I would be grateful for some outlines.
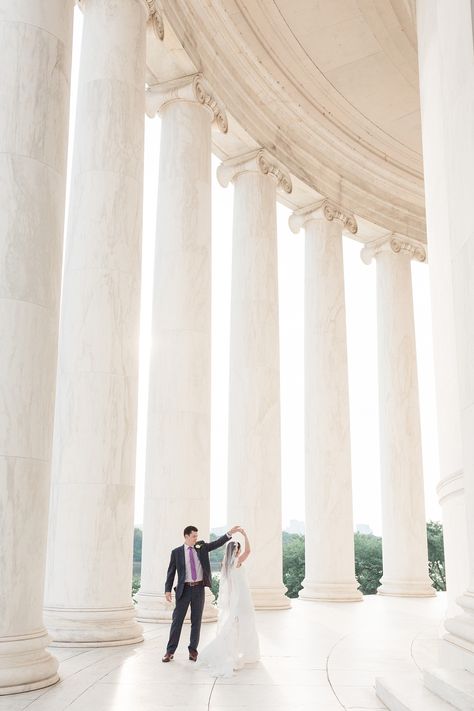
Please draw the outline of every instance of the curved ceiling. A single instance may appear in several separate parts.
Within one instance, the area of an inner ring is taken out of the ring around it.
[[[288,203],[300,208],[306,199],[304,186],[323,196],[328,197],[362,218],[391,231],[424,240],[425,231],[415,22],[411,0],[205,0],[162,0],[166,20],[188,59],[177,63],[182,67],[190,60],[188,71],[202,71],[231,115],[229,136],[215,136],[215,148],[222,157],[233,156],[242,142],[242,149],[251,149],[258,144],[272,152],[295,176],[297,188]],[[162,54],[149,52],[148,64],[152,83],[169,77],[169,61],[164,76]]]

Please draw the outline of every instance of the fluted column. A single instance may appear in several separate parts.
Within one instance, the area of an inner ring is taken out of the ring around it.
[[[228,519],[239,523],[248,530],[253,552],[246,565],[255,606],[260,609],[282,609],[290,606],[282,581],[281,464],[280,417],[278,280],[276,214],[276,189],[280,188],[289,194],[292,188],[289,176],[266,151],[260,150],[225,162],[218,168],[218,179],[223,186],[234,183],[233,246],[232,263],[229,418]]]
[[[53,459],[53,477],[45,616],[49,631],[57,645],[96,646],[132,643],[142,639],[140,626],[136,622],[131,593],[138,357],[144,127],[145,65],[145,30],[150,4],[141,0],[85,0],[82,4],[84,15],[70,209],[63,285]]]
[[[210,519],[210,399],[211,377],[211,127],[214,122],[221,131],[228,131],[224,109],[200,74],[151,88],[147,96],[149,115],[161,114],[161,139],[155,258],[149,398],[141,588],[137,598],[139,619],[146,621],[169,621],[173,607],[165,601],[164,586],[170,551],[182,541],[182,531],[186,525],[195,525],[199,530],[199,536],[208,540]],[[216,619],[216,609],[210,604],[212,597],[208,592],[203,620]]]
[[[435,595],[428,573],[427,540],[424,496],[414,320],[411,271],[411,259],[426,260],[425,246],[414,241],[394,235],[389,236],[365,246],[361,254],[363,261],[368,264],[375,256],[377,271],[377,307],[380,439],[382,506],[383,552],[383,576],[377,593],[388,595],[422,597]]]
[[[57,662],[45,649],[49,639],[44,625],[42,609],[44,589],[59,310],[65,196],[73,6],[73,1],[52,0],[48,3],[0,0],[0,294],[0,695],[41,688],[57,682]]]
[[[301,227],[305,228],[305,514],[305,577],[299,597],[306,600],[357,601],[362,599],[355,576],[348,379],[342,233],[344,227],[354,234],[358,231],[355,218],[326,200],[296,212],[290,217],[290,227],[295,234]]]
[[[417,0],[417,32],[419,48],[419,70],[428,244],[436,259],[436,270],[430,270],[433,293],[438,296],[433,301],[434,324],[440,320],[444,328],[441,347],[443,358],[435,358],[435,375],[437,384],[438,412],[447,404],[453,409],[459,408],[441,432],[441,442],[445,442],[454,482],[458,481],[458,491],[464,483],[464,503],[458,493],[456,507],[448,520],[455,524],[447,529],[447,574],[452,560],[456,567],[456,586],[463,585],[462,594],[455,600],[463,612],[445,620],[447,644],[443,645],[443,665],[474,671],[474,416],[474,330],[473,326],[474,300],[474,214],[471,207],[471,198],[474,185],[474,148],[472,127],[474,119],[474,66],[472,61],[474,9],[470,0],[463,0],[456,5],[456,12],[439,0]],[[466,679],[460,674],[455,683],[466,685]],[[472,689],[472,676],[465,675]]]

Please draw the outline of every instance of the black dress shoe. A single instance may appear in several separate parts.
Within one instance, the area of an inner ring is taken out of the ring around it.
[[[198,652],[194,650],[189,650],[189,660],[196,662],[198,657]]]
[[[171,661],[174,657],[174,654],[166,652],[164,656],[162,658],[162,662],[166,663]]]

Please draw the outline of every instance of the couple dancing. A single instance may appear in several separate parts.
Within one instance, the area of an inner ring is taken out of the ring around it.
[[[211,576],[209,552],[227,544],[222,566],[218,602],[218,624],[216,638],[202,650],[198,665],[208,668],[212,676],[231,676],[234,670],[239,669],[246,663],[252,663],[259,659],[259,645],[255,622],[254,610],[243,564],[250,554],[250,545],[246,532],[239,526],[235,526],[215,541],[208,543],[198,540],[198,528],[188,525],[184,530],[184,544],[172,550],[165,586],[165,595],[168,602],[172,601],[172,590],[176,572],[178,577],[175,593],[176,600],[167,648],[161,661],[170,662],[178,645],[183,623],[189,606],[191,606],[191,631],[189,648],[189,660],[197,661],[201,623],[205,597],[205,587],[211,587]],[[242,534],[245,544],[243,552],[239,542],[231,539],[234,533]]]

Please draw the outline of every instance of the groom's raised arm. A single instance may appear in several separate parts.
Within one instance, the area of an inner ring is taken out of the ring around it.
[[[206,544],[207,551],[211,551],[216,549],[227,543],[231,539],[233,534],[241,528],[238,526],[233,526],[227,533],[213,541]]]
[[[212,541],[206,544],[207,550],[210,551],[214,550],[222,546],[228,542],[232,537],[233,536],[228,534],[230,533],[227,533],[222,536],[218,538],[214,541]]]

